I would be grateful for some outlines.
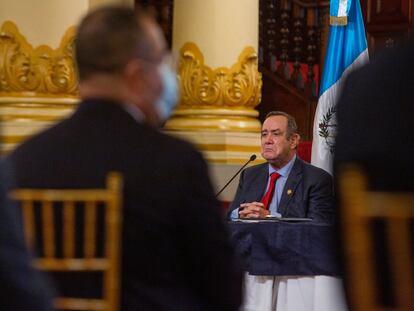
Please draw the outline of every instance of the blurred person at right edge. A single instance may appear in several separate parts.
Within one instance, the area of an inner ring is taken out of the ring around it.
[[[346,80],[337,108],[338,126],[338,134],[336,141],[334,164],[335,170],[335,182],[338,187],[341,168],[347,163],[354,163],[360,165],[367,175],[369,189],[381,191],[414,191],[414,121],[414,40],[404,42],[399,47],[385,49],[376,53],[370,63],[351,73]],[[376,251],[377,276],[380,281],[382,295],[381,300],[386,304],[391,303],[392,289],[388,282],[390,275],[385,268],[388,260],[385,256],[383,251]],[[342,243],[343,237],[350,228],[342,228],[339,233],[340,243],[340,254],[346,287],[350,287],[346,279],[347,262]],[[383,223],[377,222],[374,227],[377,240],[385,228]],[[337,221],[341,221],[341,208],[339,204]],[[342,194],[337,187],[338,203]],[[379,248],[384,247],[384,242],[379,242]]]

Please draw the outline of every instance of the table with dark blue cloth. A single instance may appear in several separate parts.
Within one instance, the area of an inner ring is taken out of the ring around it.
[[[297,275],[309,276],[322,275],[336,276],[339,274],[337,262],[335,255],[335,231],[332,225],[307,222],[302,222],[292,223],[280,221],[240,222],[238,221],[229,222],[232,239],[237,251],[245,261],[245,269],[252,275],[274,275],[278,276]]]

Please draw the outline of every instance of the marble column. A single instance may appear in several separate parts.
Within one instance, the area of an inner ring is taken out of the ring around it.
[[[178,74],[180,86],[180,100],[173,116],[167,122],[163,130],[169,133],[191,141],[201,150],[208,161],[218,189],[222,185],[241,163],[246,162],[253,153],[258,156],[257,164],[260,160],[260,123],[258,119],[258,111],[254,108],[260,103],[262,81],[258,66],[258,36],[259,0],[175,0],[173,12],[173,34],[172,47],[178,58]],[[222,199],[231,201],[234,191],[234,184],[228,191],[223,193]]]

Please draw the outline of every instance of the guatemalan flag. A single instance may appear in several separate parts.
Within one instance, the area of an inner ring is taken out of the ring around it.
[[[330,5],[330,21],[329,36],[322,79],[320,89],[320,95],[315,115],[313,133],[312,156],[311,163],[327,171],[332,174],[333,156],[336,131],[336,105],[346,76],[349,72],[362,65],[368,62],[368,52],[364,26],[359,0],[331,0]]]

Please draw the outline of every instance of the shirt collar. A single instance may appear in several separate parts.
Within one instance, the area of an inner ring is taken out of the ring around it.
[[[284,166],[281,168],[277,170],[269,163],[268,168],[269,166],[269,175],[275,172],[276,172],[282,176],[283,177],[288,177],[293,166],[297,156],[296,157],[296,153],[293,158]]]
[[[122,105],[125,111],[127,112],[139,123],[143,122],[145,119],[145,117],[141,110],[136,106],[135,105],[126,103]]]

